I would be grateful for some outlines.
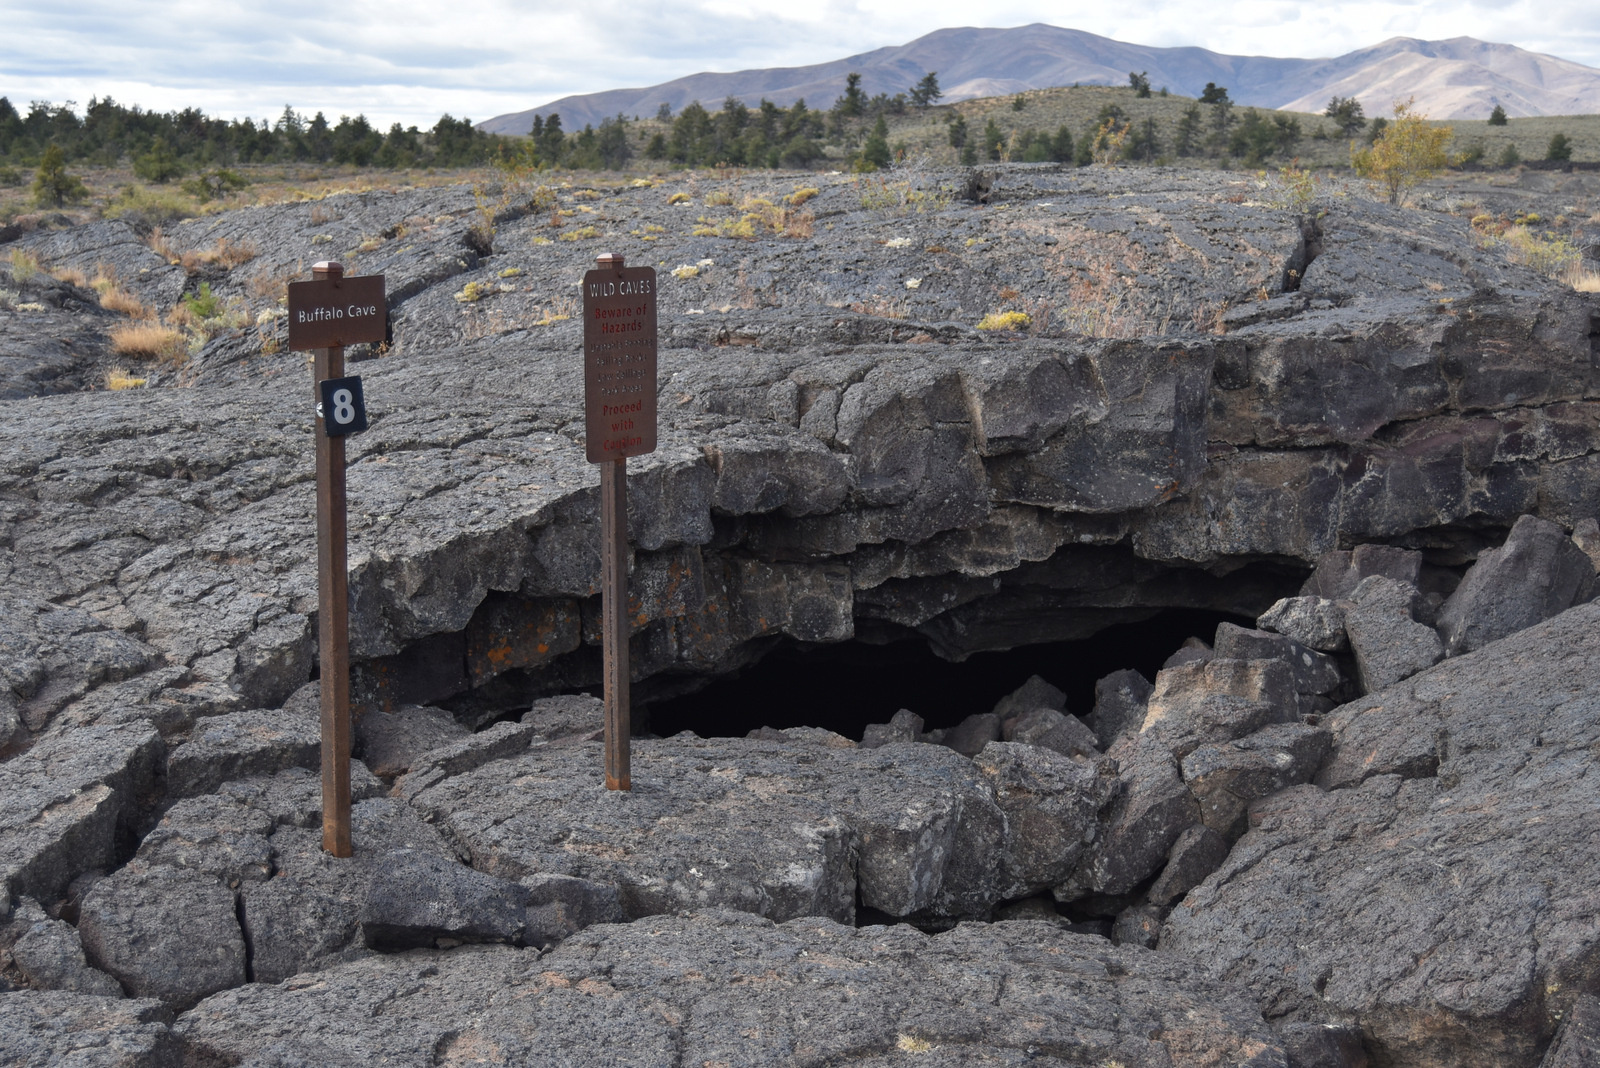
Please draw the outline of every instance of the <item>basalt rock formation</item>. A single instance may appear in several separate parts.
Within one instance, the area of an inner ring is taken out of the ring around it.
[[[738,1047],[714,1019],[758,1012],[775,1021],[733,1063],[945,1055],[1090,1063],[1537,1063],[1564,1014],[1595,988],[1584,826],[1585,710],[1600,464],[1600,306],[1485,249],[1465,218],[1344,197],[1296,214],[1269,184],[1213,173],[1011,168],[991,176],[987,205],[948,198],[960,175],[887,180],[734,178],[557,191],[556,211],[507,196],[492,231],[460,188],[368,193],[222,213],[172,227],[160,256],[123,222],[28,232],[18,242],[47,266],[101,274],[157,308],[204,283],[253,314],[138,390],[93,390],[111,320],[88,291],[36,275],[0,313],[6,396],[0,407],[0,979],[0,1013],[25,1028],[24,1064],[103,1033],[135,1064],[294,1061],[261,1020],[305,1016],[305,1034],[366,1035],[340,1015],[437,987],[455,1000],[409,1007],[402,1045],[425,1039],[432,1058],[515,1062],[529,1043],[573,1043],[622,990],[674,1058]],[[659,266],[661,448],[629,465],[632,661],[639,704],[690,693],[788,643],[921,641],[948,659],[1087,636],[1177,607],[1228,614],[1148,679],[1108,662],[1092,709],[1040,679],[951,727],[928,730],[914,708],[848,737],[815,728],[757,729],[750,738],[639,737],[631,795],[598,788],[599,641],[597,475],[583,457],[577,282],[601,248]],[[391,341],[354,352],[373,426],[350,443],[351,629],[357,702],[356,857],[336,862],[318,850],[311,385],[302,353],[284,353],[273,287],[329,255],[388,279]],[[1058,1034],[1064,1003],[1010,1008],[906,962],[950,958],[1037,985],[1071,972],[1085,1020]],[[782,1010],[702,1001],[689,985],[746,958],[785,977]],[[807,1038],[798,1002],[833,991],[839,969],[876,1001]],[[671,933],[673,968],[619,979],[646,958]],[[1024,1042],[996,1020],[1056,1019]],[[534,1034],[521,1003],[566,1020]],[[1055,926],[984,923],[1023,914]]]

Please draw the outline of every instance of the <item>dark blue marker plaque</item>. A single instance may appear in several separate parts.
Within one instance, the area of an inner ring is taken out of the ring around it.
[[[319,383],[321,401],[318,407],[318,414],[327,437],[340,437],[363,432],[368,428],[361,377],[356,376],[324,380]]]

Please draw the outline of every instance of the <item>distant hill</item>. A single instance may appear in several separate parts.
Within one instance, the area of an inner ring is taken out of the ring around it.
[[[909,43],[809,66],[692,75],[652,87],[620,89],[566,97],[526,111],[498,116],[479,124],[488,133],[527,134],[534,116],[558,113],[569,131],[614,115],[653,116],[664,101],[676,111],[695,99],[713,109],[731,94],[754,106],[763,96],[784,107],[803,97],[812,107],[827,108],[842,93],[846,73],[859,72],[867,94],[904,92],[929,71],[936,71],[945,94],[942,103],[1075,84],[1125,85],[1130,71],[1147,71],[1152,86],[1195,97],[1209,81],[1226,87],[1237,104],[1320,112],[1333,95],[1357,98],[1370,116],[1384,114],[1395,99],[1415,96],[1418,107],[1432,118],[1485,118],[1497,103],[1511,116],[1600,113],[1600,70],[1516,47],[1464,37],[1432,42],[1400,37],[1335,58],[1305,59],[1226,55],[1195,47],[1161,48],[1125,43],[1077,30],[1035,24],[1011,29],[953,28],[935,31]]]

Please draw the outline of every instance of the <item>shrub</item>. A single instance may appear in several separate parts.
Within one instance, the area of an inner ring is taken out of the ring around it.
[[[1032,323],[1031,317],[1026,313],[1018,311],[988,313],[977,325],[977,329],[989,331],[1001,330],[1012,331],[1026,330]]]
[[[1510,227],[1490,243],[1503,247],[1512,262],[1522,264],[1550,278],[1563,279],[1576,277],[1581,271],[1582,251],[1560,236],[1532,231],[1526,225],[1518,224]]]
[[[42,269],[36,257],[22,248],[12,248],[9,257],[10,271],[13,283],[21,285],[29,281],[41,273]]]
[[[105,376],[105,387],[111,391],[119,391],[143,387],[148,384],[148,379],[144,377],[136,377],[124,365],[115,365],[107,370]]]
[[[1498,165],[1503,168],[1510,168],[1518,165],[1521,161],[1520,155],[1514,143],[1508,143],[1498,158]]]
[[[731,206],[734,202],[734,197],[730,191],[719,189],[709,192],[704,198],[704,203],[708,206]]]
[[[1572,145],[1570,140],[1563,132],[1557,132],[1550,140],[1547,151],[1546,159],[1552,161],[1570,161],[1572,153]]]
[[[563,241],[574,241],[598,238],[602,235],[597,227],[590,225],[571,230],[561,234],[559,239]]]
[[[819,194],[820,190],[815,187],[797,187],[792,193],[784,197],[784,201],[792,206],[798,207]]]
[[[133,319],[148,320],[155,318],[154,311],[125,290],[118,288],[111,288],[100,295],[100,305],[108,311],[126,315]]]
[[[133,163],[133,169],[136,176],[146,181],[158,184],[164,184],[182,175],[183,170],[176,154],[167,144],[164,138],[157,136],[152,142],[148,151],[136,157]]]
[[[110,331],[110,338],[113,351],[119,355],[145,359],[181,362],[188,349],[183,335],[179,330],[153,322],[134,322],[114,326]]]
[[[0,186],[16,187],[22,185],[24,180],[22,173],[13,167],[0,165]]]
[[[667,200],[668,206],[691,202],[692,198],[688,193],[680,191],[672,194]]]
[[[137,229],[147,231],[199,214],[198,205],[191,197],[169,189],[160,190],[129,185],[122,188],[118,196],[101,211],[106,218],[122,218]]]
[[[88,190],[78,178],[69,174],[66,169],[64,154],[60,146],[53,143],[46,148],[36,173],[31,192],[37,204],[60,207],[69,202],[78,202],[88,198]]]
[[[202,282],[197,292],[183,296],[180,301],[180,305],[190,317],[201,322],[220,318],[224,311],[224,306],[219,296],[214,294],[209,283]]]
[[[204,204],[227,196],[246,187],[249,183],[246,179],[232,170],[220,169],[207,172],[181,184],[183,191]]]
[[[1387,192],[1390,203],[1399,204],[1403,192],[1450,164],[1445,148],[1454,133],[1449,126],[1429,126],[1424,115],[1412,111],[1412,100],[1394,105],[1394,120],[1385,126],[1371,147],[1352,151],[1352,163],[1357,173]]]

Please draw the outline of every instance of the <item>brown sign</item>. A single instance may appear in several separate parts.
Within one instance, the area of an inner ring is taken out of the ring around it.
[[[602,257],[602,262],[612,264],[587,272],[583,280],[585,398],[587,459],[599,463],[647,454],[657,447],[657,297],[654,267],[623,268],[620,257]]]
[[[288,347],[293,351],[383,342],[387,337],[387,316],[384,276],[377,275],[343,278],[335,277],[288,284],[289,337]]]

